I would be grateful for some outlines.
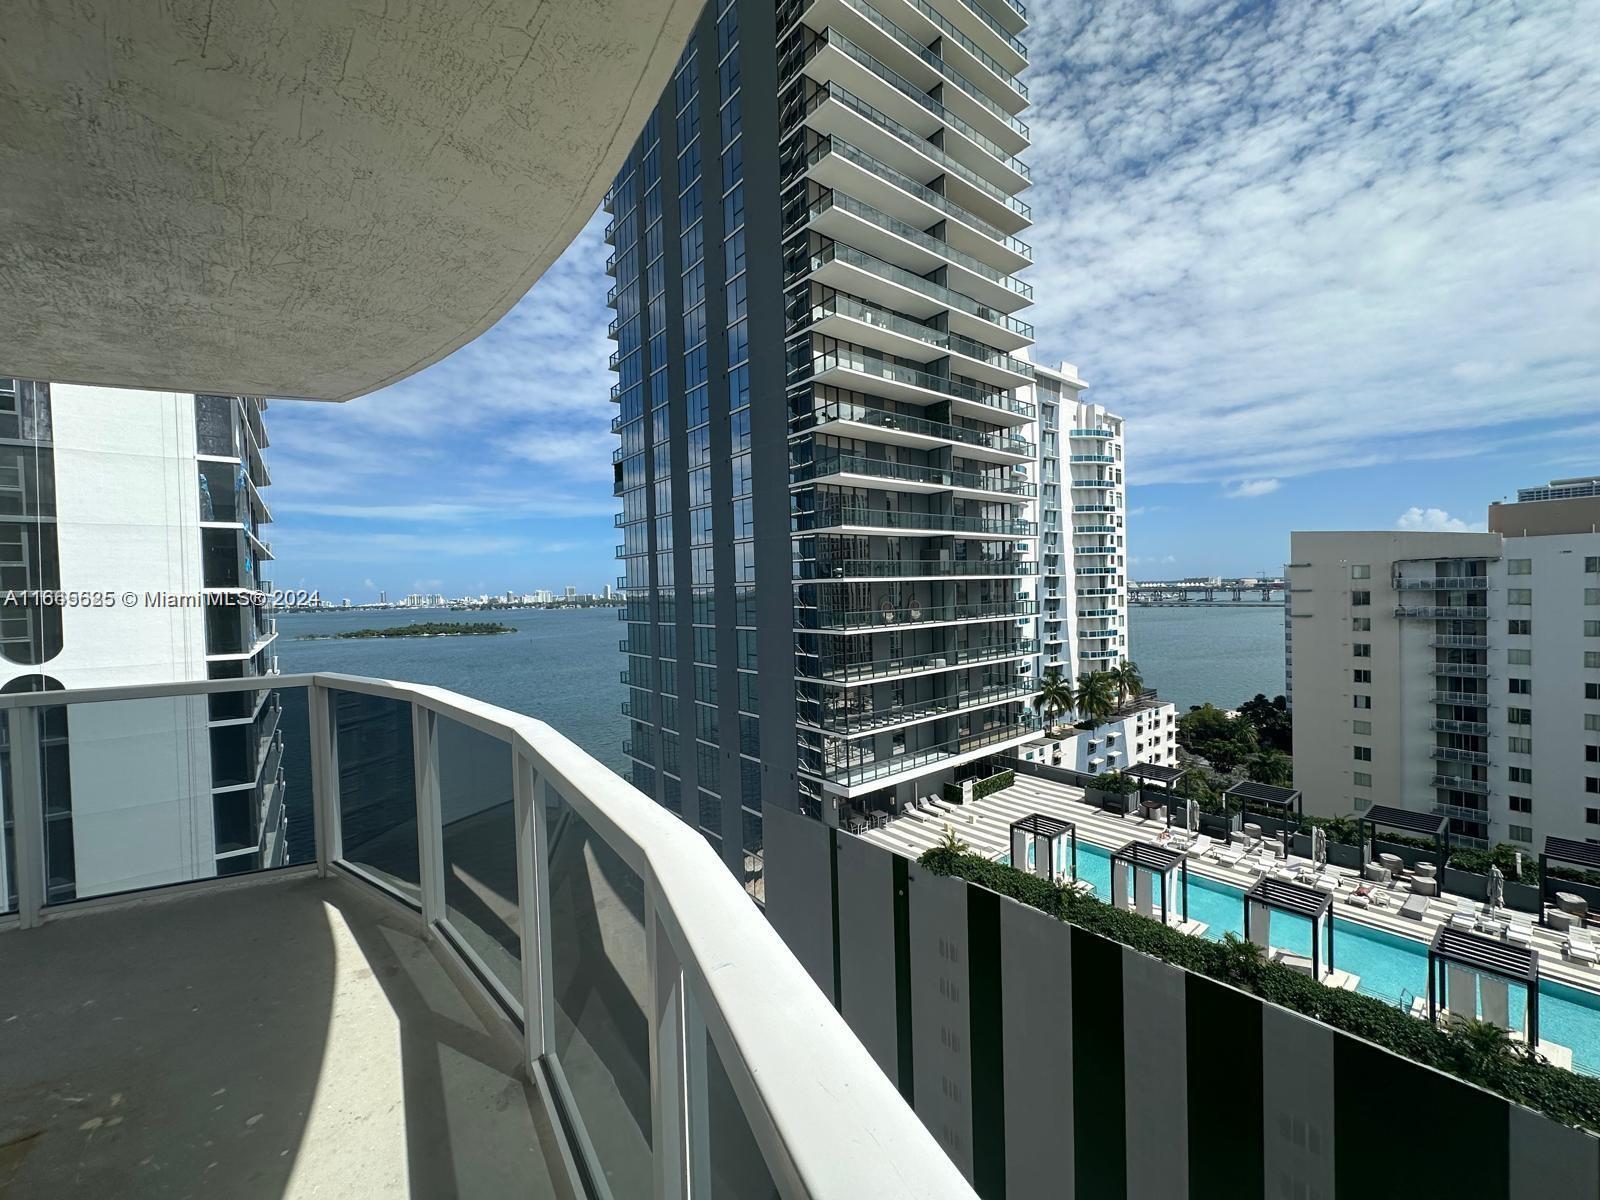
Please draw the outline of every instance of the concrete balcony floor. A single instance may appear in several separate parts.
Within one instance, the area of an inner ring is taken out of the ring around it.
[[[519,1069],[520,1045],[505,1022],[463,994],[431,949],[416,919],[345,880],[300,876],[175,896],[0,935],[0,1197],[113,1196],[125,1197],[504,1196],[566,1197],[556,1140],[534,1090]]]

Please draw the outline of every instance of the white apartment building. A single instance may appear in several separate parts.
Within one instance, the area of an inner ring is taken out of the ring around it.
[[[269,587],[259,574],[271,551],[260,535],[271,517],[260,491],[267,483],[263,400],[74,386],[0,378],[0,692],[114,686],[273,674],[275,625],[267,607],[240,601]],[[51,899],[62,900],[248,870],[282,861],[286,845],[277,693],[263,692],[85,704],[38,710],[39,767],[49,798],[45,833]],[[0,825],[0,893],[12,891],[13,833],[8,805]],[[9,786],[19,726],[6,731],[4,782]]]
[[[1490,505],[1488,533],[1360,532],[1295,532],[1291,539],[1287,657],[1294,679],[1295,776],[1310,814],[1355,814],[1377,802],[1444,814],[1455,840],[1482,848],[1502,842],[1536,851],[1546,836],[1600,841],[1600,497]]]
[[[1036,583],[1038,647],[1033,674],[1038,680],[1054,669],[1069,681],[1116,667],[1129,658],[1126,512],[1124,474],[1124,420],[1101,405],[1082,399],[1087,385],[1071,363],[1053,369],[1035,365],[1030,398],[1037,404],[1039,503],[1039,570]],[[1039,736],[1017,750],[1020,757],[1085,773],[1098,773],[1142,762],[1176,762],[1176,710],[1170,703],[1132,698],[1126,712],[1092,732],[1074,730],[1066,737]]]

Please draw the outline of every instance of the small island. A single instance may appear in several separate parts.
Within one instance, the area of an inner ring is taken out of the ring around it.
[[[345,631],[332,634],[302,634],[298,640],[320,640],[343,639],[442,637],[461,636],[484,636],[516,632],[513,627],[493,622],[426,622],[386,628],[373,628]]]

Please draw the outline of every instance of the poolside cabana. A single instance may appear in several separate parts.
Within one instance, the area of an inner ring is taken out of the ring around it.
[[[1562,880],[1551,880],[1548,869],[1550,862],[1555,861],[1557,865],[1577,867],[1585,870],[1600,872],[1600,845],[1548,835],[1538,860],[1540,887],[1539,923],[1547,925],[1546,908],[1552,896],[1562,891]],[[1588,905],[1577,923],[1586,923]]]
[[[1448,860],[1448,817],[1441,814],[1427,813],[1390,806],[1375,805],[1360,815],[1362,863],[1364,867],[1371,859],[1369,848],[1379,826],[1412,836],[1433,838],[1437,847],[1439,870],[1441,874]]]
[[[1287,858],[1289,845],[1289,822],[1296,817],[1303,819],[1303,798],[1301,790],[1249,781],[1234,784],[1224,792],[1224,803],[1237,802],[1242,817],[1247,818],[1251,815],[1267,816],[1280,823],[1279,833]]]
[[[1512,1031],[1508,988],[1520,985],[1526,992],[1526,1037],[1529,1047],[1538,1047],[1539,966],[1537,950],[1466,931],[1440,926],[1429,948],[1427,1019],[1436,1023],[1440,1010],[1449,1010],[1450,1016],[1463,1020],[1480,1019],[1480,992],[1482,1020]]]
[[[1170,924],[1171,906],[1176,892],[1181,895],[1182,907],[1181,920],[1187,921],[1189,916],[1188,888],[1189,873],[1187,856],[1182,852],[1136,840],[1128,843],[1110,856],[1112,905]],[[1133,897],[1130,903],[1128,893],[1128,874],[1133,875]]]
[[[1272,913],[1279,912],[1307,919],[1312,926],[1310,965],[1312,978],[1320,980],[1335,973],[1333,895],[1289,881],[1265,876],[1250,887],[1244,896],[1244,933],[1246,940],[1260,946],[1265,954],[1271,950],[1270,931]],[[1322,954],[1325,940],[1326,954]]]
[[[1027,871],[1029,845],[1034,846],[1033,873],[1054,883],[1064,872],[1069,864],[1066,852],[1070,846],[1070,879],[1077,881],[1078,841],[1075,822],[1039,813],[1034,813],[1014,821],[1009,828],[1009,842],[1012,866]]]
[[[1147,802],[1144,793],[1146,785],[1156,785],[1164,797],[1165,823],[1169,828],[1171,824],[1171,801],[1180,782],[1188,774],[1187,768],[1149,763],[1137,763],[1125,769],[1124,774],[1138,781],[1138,797],[1141,807]]]

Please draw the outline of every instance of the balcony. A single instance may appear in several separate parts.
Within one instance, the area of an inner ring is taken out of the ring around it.
[[[1038,688],[1030,679],[1019,681],[983,689],[953,691],[948,695],[901,703],[874,705],[869,692],[831,693],[844,698],[837,706],[824,705],[816,727],[830,734],[851,738],[906,728],[918,724],[1005,703],[1032,699]],[[803,715],[798,718],[801,724],[813,723]]]
[[[850,794],[866,785],[881,786],[880,781],[888,777],[918,771],[925,773],[956,763],[966,756],[1010,742],[1020,742],[1037,732],[1038,724],[1028,715],[1020,713],[1015,720],[998,727],[955,738],[936,745],[868,761],[828,763],[823,767],[823,777],[833,788]],[[847,1190],[841,1195],[852,1196],[860,1193]]]
[[[1487,693],[1467,692],[1440,689],[1435,691],[1433,695],[1434,704],[1455,705],[1465,705],[1483,708],[1487,708],[1490,702]]]
[[[856,476],[895,480],[907,486],[899,490],[956,491],[1033,499],[1037,493],[1037,486],[1023,478],[1015,478],[995,473],[978,473],[847,455],[826,455],[812,463],[798,465],[792,472],[794,483],[802,483],[837,476]]]
[[[997,644],[863,662],[824,662],[817,667],[815,676],[801,675],[796,678],[815,678],[825,682],[849,685],[893,678],[933,674],[963,668],[974,664],[1023,658],[1038,652],[1039,644],[1036,639],[1022,639]]]
[[[851,528],[868,529],[888,529],[951,534],[957,536],[970,535],[989,538],[1030,539],[1037,537],[1037,526],[1034,522],[1018,519],[969,517],[951,514],[872,509],[862,505],[827,505],[813,512],[797,513],[794,519],[794,528],[801,532]]]
[[[1402,619],[1463,620],[1485,620],[1488,616],[1487,607],[1415,606],[1400,606],[1395,609],[1396,617]]]
[[[1038,566],[1034,561],[1006,558],[987,559],[882,560],[872,559],[848,559],[824,561],[800,560],[796,565],[796,578],[802,580],[844,580],[950,578],[975,577],[1007,578],[1037,574]]]
[[[182,801],[151,735],[209,694],[249,689],[234,681],[7,696],[17,911],[0,920],[0,964],[10,1017],[0,1028],[10,1122],[35,1134],[5,1170],[18,1195],[587,1195],[577,1173],[607,1182],[614,1197],[689,1196],[680,1165],[699,1161],[722,1195],[972,1197],[970,1188],[704,839],[541,722],[437,689],[325,674],[278,680],[296,753],[286,779],[296,851],[256,872],[219,878],[175,864],[170,840],[118,836],[114,813],[133,802],[144,822]],[[44,817],[40,717],[66,707],[77,856],[47,853],[62,827]],[[824,1110],[854,1132],[843,1143]]]
[[[1107,439],[1115,438],[1117,434],[1111,429],[1100,427],[1086,428],[1073,428],[1068,431],[1068,436],[1074,438],[1084,438]]]
[[[1082,454],[1073,454],[1068,457],[1068,462],[1074,464],[1088,463],[1097,464],[1114,464],[1119,460],[1113,455],[1098,453],[1084,453]]]
[[[1395,590],[1408,591],[1445,591],[1449,592],[1484,591],[1489,590],[1489,580],[1484,577],[1460,577],[1404,578],[1396,576],[1391,579],[1392,586]]]
[[[1431,786],[1437,788],[1486,795],[1490,792],[1490,784],[1486,781],[1439,774],[1432,775]]]
[[[1437,662],[1431,665],[1431,673],[1436,676],[1444,676],[1460,678],[1468,678],[1485,679],[1489,678],[1490,668],[1485,664],[1473,664]]]
[[[1034,459],[1037,449],[1034,443],[1003,430],[986,431],[966,426],[944,423],[856,404],[834,401],[821,406],[797,422],[797,427],[855,437],[862,435],[848,430],[851,425],[869,426],[872,430],[869,440],[934,450],[947,442],[959,442],[966,458],[987,458],[992,454],[996,461],[1018,464]]]
[[[1430,756],[1434,760],[1458,762],[1476,765],[1489,765],[1490,757],[1487,752],[1439,746],[1431,747]]]
[[[940,606],[926,606],[914,599],[903,604],[887,603],[880,608],[860,610],[836,609],[825,607],[797,609],[797,627],[802,630],[817,630],[844,633],[911,626],[984,622],[1027,618],[1039,614],[1038,601],[1020,598]]]
[[[1435,719],[1431,724],[1431,729],[1436,732],[1480,736],[1487,736],[1490,728],[1486,722],[1445,719]]]
[[[1488,637],[1480,635],[1435,635],[1429,639],[1429,646],[1435,648],[1484,649],[1488,648]]]
[[[835,293],[808,311],[808,326],[812,331],[857,344],[866,344],[902,359],[925,362],[960,355],[950,365],[968,378],[999,388],[1016,388],[1030,383],[1035,378],[1032,365],[976,341],[917,322],[841,293]]]

